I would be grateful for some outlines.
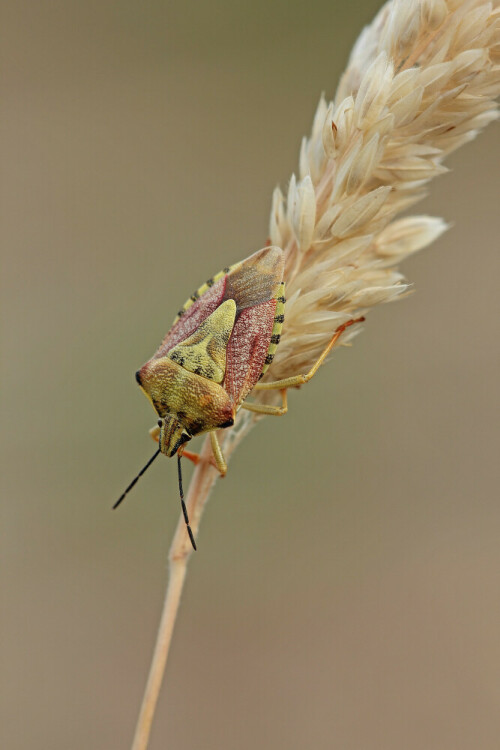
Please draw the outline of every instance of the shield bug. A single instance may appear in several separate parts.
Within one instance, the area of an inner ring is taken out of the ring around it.
[[[281,416],[287,412],[286,389],[307,382],[315,373],[344,329],[356,321],[350,321],[339,328],[315,365],[307,374],[267,383],[258,383],[272,362],[281,336],[285,310],[284,255],[280,247],[268,246],[235,265],[225,268],[202,285],[185,303],[155,354],[135,374],[138,383],[158,414],[158,425],[149,432],[159,444],[157,451],[130,484],[113,507],[117,507],[137,481],[160,453],[170,457],[177,454],[179,483],[182,508],[192,546],[196,549],[183,497],[180,459],[182,454],[196,461],[197,455],[184,450],[185,443],[201,433],[210,433],[214,462],[221,475],[225,475],[227,468],[216,434],[217,430],[232,426],[239,408],[244,408],[258,413]],[[281,389],[283,405],[277,406],[245,402],[253,388],[264,389]]]

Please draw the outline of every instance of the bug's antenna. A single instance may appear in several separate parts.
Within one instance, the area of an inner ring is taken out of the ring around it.
[[[158,455],[159,455],[161,451],[159,448],[152,457],[141,470],[125,490],[123,493],[113,506],[113,509],[116,509],[123,500],[128,493],[134,486],[138,480],[145,472],[153,462]]]
[[[194,538],[190,525],[186,506],[184,500],[184,496],[182,484],[181,457],[181,453],[177,453],[178,461],[178,472],[179,488],[182,511],[183,513],[185,522],[191,543],[195,552],[197,549],[196,544]]]

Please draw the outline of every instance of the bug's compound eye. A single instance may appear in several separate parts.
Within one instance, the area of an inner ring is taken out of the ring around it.
[[[138,384],[141,385],[142,385],[141,381],[140,370],[137,370],[135,374],[135,378]]]
[[[159,418],[157,423],[160,428],[163,426],[163,420]]]

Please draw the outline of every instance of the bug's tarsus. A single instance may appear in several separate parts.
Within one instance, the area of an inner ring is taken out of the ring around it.
[[[186,526],[191,543],[194,550],[196,551],[197,549],[192,530],[190,526],[189,519],[186,506],[185,504],[182,483],[181,456],[181,453],[177,453],[178,463],[178,472],[179,488],[181,504],[183,514]]]
[[[120,497],[113,506],[113,509],[116,509],[123,500],[130,490],[134,487],[138,480],[145,472],[161,452],[159,448],[155,453],[133,480],[128,486]]]

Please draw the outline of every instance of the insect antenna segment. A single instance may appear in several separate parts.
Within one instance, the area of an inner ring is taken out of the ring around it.
[[[189,519],[186,506],[185,504],[182,483],[181,456],[179,452],[177,455],[178,459],[178,472],[179,488],[182,511],[189,536],[192,545],[195,552],[197,549],[192,530],[190,526]]]
[[[134,487],[138,480],[145,472],[153,462],[162,450],[158,449],[129,485],[120,497],[113,506],[113,509],[116,509],[123,500],[130,490]]]

